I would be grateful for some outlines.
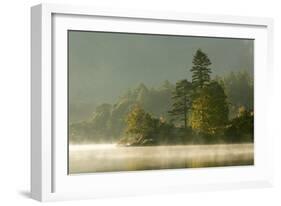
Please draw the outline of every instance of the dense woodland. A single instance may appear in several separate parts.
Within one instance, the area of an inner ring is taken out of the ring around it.
[[[135,88],[128,91],[117,100],[115,104],[109,104],[105,103],[97,106],[91,118],[87,120],[75,123],[69,125],[70,143],[118,143],[119,145],[130,146],[177,144],[202,144],[225,143],[253,142],[254,115],[253,110],[253,77],[246,71],[233,72],[225,76],[216,76],[212,78],[211,62],[206,53],[199,49],[195,54],[193,58],[193,65],[190,70],[192,73],[192,79],[182,79],[173,84],[167,80],[158,88],[149,88],[145,85],[141,84]]]

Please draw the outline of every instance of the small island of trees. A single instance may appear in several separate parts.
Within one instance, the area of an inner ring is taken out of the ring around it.
[[[174,145],[179,144],[209,144],[230,143],[253,142],[254,136],[253,89],[253,81],[251,76],[246,72],[231,73],[225,77],[219,77],[211,78],[211,61],[206,53],[198,49],[193,58],[191,71],[192,73],[192,80],[182,79],[173,84],[166,80],[161,87],[157,89],[153,88],[149,89],[144,84],[140,84],[136,89],[128,91],[125,95],[120,98],[116,104],[103,104],[98,106],[90,120],[70,124],[70,142],[76,143],[87,142],[93,142],[97,143],[102,142],[115,142],[122,146]]]

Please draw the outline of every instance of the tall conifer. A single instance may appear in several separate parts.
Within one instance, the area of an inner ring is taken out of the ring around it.
[[[211,64],[211,62],[207,55],[200,49],[198,49],[195,54],[193,60],[193,65],[191,70],[192,74],[192,84],[195,89],[198,88],[202,88],[207,84],[210,82],[210,78],[211,70],[209,67]]]

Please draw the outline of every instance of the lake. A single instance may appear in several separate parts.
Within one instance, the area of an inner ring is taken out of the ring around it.
[[[163,146],[149,146],[135,147],[131,146],[127,147],[118,146],[114,144],[97,144],[69,145],[69,173],[72,174],[85,173],[102,172],[127,171],[161,169],[186,168],[211,167],[220,166],[227,166],[250,165],[254,164],[254,145],[250,143],[248,144],[228,144],[206,145],[185,145]]]

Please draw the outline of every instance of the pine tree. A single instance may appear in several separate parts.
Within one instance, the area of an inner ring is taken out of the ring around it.
[[[193,60],[193,66],[191,70],[189,70],[193,73],[192,76],[192,84],[194,88],[204,88],[202,87],[210,82],[210,78],[211,70],[209,67],[211,64],[211,62],[207,55],[200,49],[198,49],[195,54]]]
[[[169,111],[169,114],[173,116],[179,116],[181,117],[180,120],[183,121],[184,127],[185,129],[187,125],[187,115],[190,108],[191,102],[191,98],[192,84],[186,80],[182,80],[176,83],[176,87],[172,97],[173,101],[172,108],[173,109]]]

